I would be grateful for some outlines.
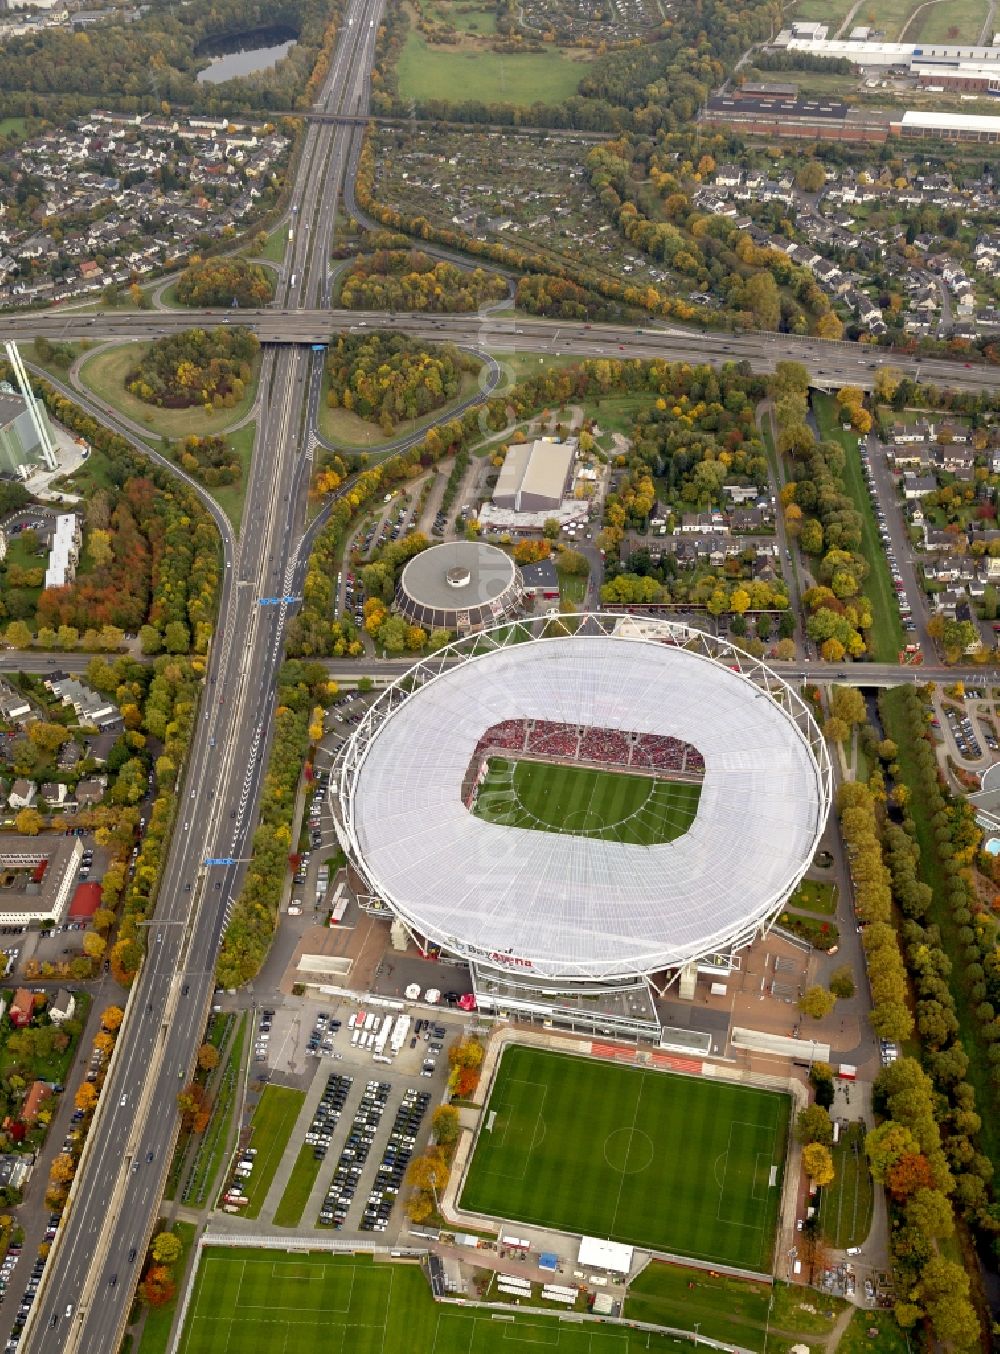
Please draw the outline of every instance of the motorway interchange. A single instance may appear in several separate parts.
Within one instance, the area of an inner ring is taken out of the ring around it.
[[[420,317],[331,311],[329,265],[338,202],[353,177],[363,133],[358,125],[310,122],[288,206],[298,223],[274,309],[240,314],[266,344],[260,379],[261,402],[243,524],[238,540],[212,496],[195,484],[220,529],[225,566],[219,615],[205,687],[203,710],[192,741],[177,825],[164,871],[145,962],[129,996],[127,1017],[67,1210],[18,1349],[38,1353],[115,1350],[125,1327],[137,1270],[157,1214],[176,1129],[176,1093],[190,1072],[214,987],[214,965],[232,901],[239,891],[269,749],[273,696],[283,647],[288,605],[260,608],[259,597],[295,595],[300,590],[311,543],[326,518],[322,512],[303,528],[323,359],[308,346],[335,331],[388,324],[417,337],[450,341],[498,356],[519,350],[553,354],[749,362],[762,371],[789,357],[807,364],[819,384],[872,386],[878,362],[852,345],[766,334],[720,336],[672,326],[625,327],[484,316]],[[232,323],[232,312],[162,312],[128,314],[36,313],[8,318],[9,338],[81,339],[149,338],[200,322]],[[382,0],[351,0],[316,110],[322,113],[364,114],[368,107],[374,44]],[[908,374],[967,389],[994,388],[997,375],[989,368],[935,359],[893,359]],[[155,458],[163,459],[105,405],[71,395]],[[900,670],[870,663],[864,677],[877,684],[900,680]],[[372,675],[389,679],[401,670],[400,663],[371,664]],[[357,679],[358,668],[332,662],[331,675]],[[495,385],[500,373],[494,361],[488,370]],[[916,681],[933,675],[929,667],[912,676]],[[207,867],[210,858],[234,863]]]

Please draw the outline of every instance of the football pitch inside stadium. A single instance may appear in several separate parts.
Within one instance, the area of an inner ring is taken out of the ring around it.
[[[476,815],[498,824],[605,839],[635,845],[651,845],[672,841],[688,830],[696,814],[701,791],[700,784],[572,765],[493,757],[489,761],[487,773],[479,789],[475,806]]]
[[[765,1272],[770,1271],[783,1174],[790,1104],[787,1096],[738,1084],[640,1069],[516,1046],[503,1053],[461,1197],[462,1206],[473,1211]]]
[[[665,1335],[545,1316],[440,1306],[433,1300],[427,1280],[418,1266],[360,1255],[336,1255],[317,1251],[297,1254],[260,1249],[206,1247],[202,1254],[178,1354],[362,1354],[530,1354],[549,1349],[557,1354],[666,1354],[678,1341]]]

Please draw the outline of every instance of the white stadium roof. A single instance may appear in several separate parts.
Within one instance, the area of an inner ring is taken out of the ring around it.
[[[815,724],[797,696],[763,665],[698,632],[675,626],[698,650],[661,643],[668,626],[649,622],[640,630],[618,619],[615,633],[582,633],[513,644],[461,660],[448,650],[413,670],[414,692],[388,690],[358,728],[343,759],[339,789],[343,834],[359,870],[377,894],[421,936],[478,963],[545,979],[565,977],[585,982],[619,979],[674,967],[748,940],[774,917],[812,859],[830,807],[829,763]],[[472,815],[460,793],[480,736],[489,726],[516,717],[675,736],[700,749],[706,769],[696,816],[687,832],[669,843],[647,846],[498,825]],[[598,629],[612,619],[604,616],[584,624]]]

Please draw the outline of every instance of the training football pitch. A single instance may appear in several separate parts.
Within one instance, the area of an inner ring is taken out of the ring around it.
[[[599,770],[582,766],[500,758],[491,758],[475,802],[476,815],[495,823],[535,830],[606,839],[629,844],[650,845],[671,841],[688,830],[696,814],[701,791],[701,784],[658,779],[648,776]]]
[[[538,1354],[545,1349],[561,1354],[667,1354],[678,1342],[659,1334],[578,1322],[570,1324],[553,1317],[440,1306],[434,1302],[424,1275],[416,1265],[377,1260],[365,1256],[209,1247],[203,1252],[178,1354],[367,1354]]]
[[[503,1054],[461,1197],[462,1206],[476,1212],[591,1235],[764,1272],[770,1271],[786,1146],[789,1102],[785,1095],[731,1083],[644,1070],[515,1046]]]

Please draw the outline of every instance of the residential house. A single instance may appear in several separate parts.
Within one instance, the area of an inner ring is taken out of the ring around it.
[[[28,989],[21,987],[16,990],[10,1006],[9,1016],[12,1024],[19,1028],[26,1026],[31,1023],[35,1011],[34,994]]]
[[[36,1079],[30,1087],[23,1103],[20,1116],[23,1122],[29,1126],[35,1123],[41,1110],[46,1102],[53,1096],[52,1087],[47,1083]]]
[[[920,476],[906,473],[903,478],[903,490],[904,498],[908,501],[921,498],[931,493],[936,492],[939,486],[936,477],[932,475]]]
[[[32,782],[23,778],[17,778],[12,785],[8,797],[8,803],[11,808],[17,809],[26,808],[32,806],[35,800],[37,792],[36,785]]]
[[[68,990],[59,988],[49,1004],[49,1014],[54,1024],[61,1024],[73,1017],[75,1010],[75,997]]]

